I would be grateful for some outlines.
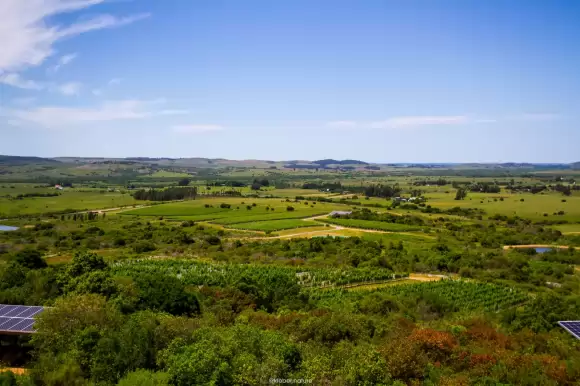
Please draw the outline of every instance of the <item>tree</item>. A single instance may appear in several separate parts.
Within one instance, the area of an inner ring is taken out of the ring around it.
[[[455,200],[462,200],[467,196],[467,192],[466,189],[462,188],[458,188],[456,193]]]
[[[191,180],[188,178],[183,178],[178,181],[178,186],[188,186],[190,184]]]
[[[24,249],[16,254],[14,258],[14,262],[24,267],[31,269],[39,269],[47,267],[47,263],[44,261],[40,252],[34,249]]]

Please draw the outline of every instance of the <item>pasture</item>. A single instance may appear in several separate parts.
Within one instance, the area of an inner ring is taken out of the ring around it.
[[[133,210],[121,213],[123,215],[163,217],[173,219],[199,221],[210,221],[227,226],[231,224],[273,220],[306,218],[328,213],[339,208],[348,208],[344,205],[327,203],[316,203],[292,202],[280,199],[229,197],[214,197],[174,203],[157,205],[145,208]]]
[[[73,210],[79,211],[121,207],[147,203],[147,202],[135,200],[130,194],[124,194],[120,192],[109,192],[102,190],[94,190],[78,191],[71,189],[60,191],[56,191],[53,189],[35,189],[31,192],[29,187],[21,190],[16,189],[11,195],[31,193],[52,193],[59,192],[60,195],[51,197],[27,197],[19,199],[0,197],[0,218],[11,217],[16,217],[26,215],[38,215]]]
[[[307,228],[315,226],[316,222],[312,221],[308,221],[297,219],[280,219],[282,220],[260,221],[237,223],[229,225],[227,226],[232,228],[239,229],[262,231],[275,231],[299,228]]]
[[[485,210],[488,215],[492,215],[497,214],[509,216],[518,216],[536,221],[545,220],[563,220],[571,222],[580,222],[580,195],[574,195],[566,197],[560,194],[553,193],[539,194],[524,193],[518,194],[507,193],[503,191],[497,194],[483,193],[468,193],[467,198],[463,200],[454,200],[455,192],[453,189],[450,193],[429,193],[425,195],[428,199],[427,205],[443,209],[448,209],[453,207],[472,208],[477,208]],[[558,215],[559,212],[565,212],[561,215]]]
[[[353,219],[333,218],[329,218],[321,221],[328,223],[345,227],[378,230],[390,232],[405,232],[420,231],[422,228],[418,226],[402,224],[383,222],[385,221],[373,221]]]

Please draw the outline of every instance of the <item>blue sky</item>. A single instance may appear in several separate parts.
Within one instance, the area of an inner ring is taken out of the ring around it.
[[[510,0],[453,1],[235,0],[1,0],[0,19],[0,154],[51,156],[101,156],[204,157],[238,159],[297,159],[346,158],[380,162],[579,162],[580,52],[580,3],[573,1]]]

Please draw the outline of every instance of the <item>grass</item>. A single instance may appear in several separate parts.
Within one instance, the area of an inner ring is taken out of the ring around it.
[[[304,221],[304,223],[309,225],[309,227],[297,229],[290,229],[282,230],[278,232],[277,233],[278,236],[284,236],[293,235],[298,233],[302,233],[307,234],[312,232],[329,231],[333,229],[331,228],[330,228],[322,226],[312,226],[313,223]]]
[[[229,227],[238,229],[242,229],[262,231],[275,231],[291,229],[306,227],[311,227],[315,223],[312,221],[306,221],[294,219],[281,219],[283,220],[261,221],[257,222],[237,223]]]
[[[565,234],[566,233],[580,233],[580,223],[575,223],[577,224],[564,224],[551,226],[551,228],[558,230]]]
[[[373,221],[353,219],[327,218],[329,219],[320,220],[320,221],[337,225],[346,227],[355,228],[378,230],[386,231],[391,232],[399,232],[420,231],[421,227],[403,224],[391,223],[380,221]]]
[[[178,178],[191,177],[191,175],[186,173],[179,172],[175,172],[163,170],[159,170],[151,174],[141,176],[141,178]]]
[[[77,211],[120,207],[147,203],[135,200],[131,195],[114,192],[86,191],[81,192],[72,190],[65,189],[60,196],[52,197],[41,197],[25,198],[21,200],[11,200],[7,198],[0,198],[0,218],[9,217],[14,217],[24,215],[37,215],[68,210],[79,210]],[[34,192],[44,192],[40,188]]]
[[[528,193],[514,194],[508,193],[503,191],[496,194],[468,193],[466,200],[454,200],[455,194],[455,189],[449,189],[450,193],[438,192],[440,193],[429,193],[425,195],[428,199],[428,204],[434,207],[445,209],[451,208],[456,206],[461,207],[479,208],[485,210],[488,215],[500,214],[510,216],[518,216],[538,221],[543,220],[564,220],[572,222],[580,222],[580,196],[574,195],[567,197],[557,193],[535,194]],[[565,215],[553,215],[560,211],[564,211]],[[543,216],[545,212],[548,216]],[[503,197],[503,201],[499,200]]]
[[[334,210],[347,207],[343,205],[325,203],[309,204],[289,202],[279,199],[255,198],[219,198],[213,197],[181,202],[158,205],[125,212],[121,215],[148,216],[162,216],[173,219],[200,221],[210,221],[224,225],[262,221],[305,218],[328,213]],[[221,204],[231,205],[229,208],[220,208]],[[287,206],[292,206],[294,210],[288,211]]]

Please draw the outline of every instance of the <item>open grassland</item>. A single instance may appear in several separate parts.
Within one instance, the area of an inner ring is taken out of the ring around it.
[[[553,193],[545,194],[533,194],[529,193],[521,194],[514,194],[503,192],[495,194],[473,193],[468,193],[467,198],[463,200],[454,200],[455,192],[447,193],[435,193],[425,194],[428,199],[427,204],[437,208],[446,209],[458,206],[464,208],[477,208],[485,210],[488,215],[501,214],[499,215],[513,216],[517,215],[521,217],[537,221],[542,220],[563,220],[571,222],[580,222],[580,196],[574,195],[567,197],[560,194]],[[556,215],[561,211],[565,213],[562,215]]]
[[[391,232],[401,232],[420,231],[422,228],[418,226],[402,224],[383,222],[385,221],[374,221],[354,219],[332,218],[328,218],[319,221],[345,227],[367,229],[379,230]]]
[[[140,178],[184,178],[191,177],[191,175],[187,173],[180,172],[176,172],[164,170],[154,171],[153,173],[140,176]]]
[[[564,224],[551,226],[552,229],[555,229],[560,231],[565,234],[569,234],[568,233],[572,234],[576,233],[580,233],[580,223],[576,223],[574,224]]]
[[[261,231],[275,231],[291,229],[299,228],[304,227],[311,227],[317,224],[313,221],[305,221],[298,219],[281,219],[283,220],[262,221],[252,222],[238,223],[228,226],[236,229],[243,229]]]
[[[59,196],[51,197],[32,197],[15,200],[16,199],[0,198],[0,218],[27,215],[33,215],[71,210],[93,210],[142,204],[147,202],[135,200],[131,195],[118,192],[85,191],[81,192],[72,190],[63,190]]]
[[[305,218],[328,213],[341,208],[349,208],[343,205],[324,203],[310,203],[306,205],[302,202],[296,203],[278,199],[234,198],[203,198],[203,199],[158,205],[131,211],[123,212],[124,215],[147,216],[163,216],[169,218],[198,221],[211,221],[223,225],[272,220]],[[294,208],[289,212],[288,207]]]

